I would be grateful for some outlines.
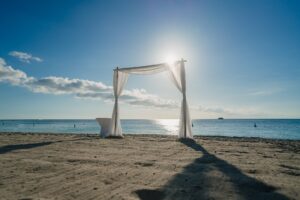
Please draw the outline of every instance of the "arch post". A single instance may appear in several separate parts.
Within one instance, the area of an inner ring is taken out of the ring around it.
[[[186,138],[186,108],[187,110],[186,105],[186,81],[185,68],[184,63],[185,61],[182,57],[181,62],[181,74],[182,86],[183,102],[183,112],[184,134],[184,138]]]
[[[115,95],[116,109],[115,121],[114,134],[116,134],[116,130],[118,121],[117,118],[118,120],[118,113],[119,115],[118,110],[118,95]],[[116,76],[116,84],[118,88],[118,82],[119,76],[118,78],[119,69],[120,68],[116,67],[116,72],[115,70]]]

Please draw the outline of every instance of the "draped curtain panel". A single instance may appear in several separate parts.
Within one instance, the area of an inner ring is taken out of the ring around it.
[[[178,134],[179,138],[193,138],[192,131],[192,127],[190,115],[187,101],[186,96],[186,88],[185,69],[184,62],[182,61],[178,61],[180,62],[177,62],[173,65],[169,65],[169,72],[171,79],[175,85],[179,90],[182,93],[183,97],[181,105],[181,110],[179,124],[179,132]]]
[[[113,111],[111,123],[110,127],[110,131],[108,133],[109,135],[103,137],[111,136],[115,136],[122,137],[122,130],[120,121],[119,108],[118,101],[124,87],[126,83],[128,78],[128,74],[120,71],[116,69],[115,71],[114,69],[113,81],[113,85],[115,101]]]
[[[127,81],[129,74],[153,74],[163,72],[168,70],[172,81],[181,93],[182,93],[183,97],[181,105],[181,111],[179,123],[179,135],[178,133],[179,138],[193,138],[192,131],[191,121],[190,117],[189,110],[186,98],[186,85],[184,60],[178,61],[173,64],[161,63],[163,64],[152,65],[139,67],[123,68],[118,69],[118,68],[114,70],[113,83],[115,100],[112,117],[110,129],[107,136],[122,136],[122,131],[119,112],[118,100]]]

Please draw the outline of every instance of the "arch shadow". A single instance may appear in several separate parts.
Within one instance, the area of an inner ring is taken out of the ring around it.
[[[19,144],[7,145],[0,147],[0,154],[3,154],[18,150],[25,149],[30,149],[39,147],[44,146],[46,146],[55,143],[66,142],[82,140],[92,140],[95,138],[78,138],[80,139],[63,140],[53,141],[49,141],[34,143]]]
[[[23,149],[28,149],[44,146],[49,145],[55,142],[40,142],[38,143],[32,143],[22,144],[8,145],[0,147],[0,154],[4,154],[12,151]]]
[[[167,199],[173,200],[202,199],[243,199],[247,200],[258,199],[286,200],[290,198],[275,191],[279,188],[277,188],[262,182],[245,174],[238,168],[224,160],[221,159],[210,153],[204,148],[193,140],[183,139],[180,142],[202,154],[200,158],[195,159],[193,163],[187,165],[181,173],[177,174],[165,185],[163,187],[156,190],[151,190],[145,189],[134,191],[141,200],[155,199],[153,197],[158,200]]]

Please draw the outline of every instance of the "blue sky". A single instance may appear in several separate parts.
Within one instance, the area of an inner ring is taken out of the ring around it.
[[[110,93],[112,82],[112,70],[117,66],[121,67],[153,64],[163,62],[169,55],[186,59],[187,93],[192,118],[215,118],[221,116],[228,118],[300,118],[300,1],[278,1],[274,0],[244,1],[94,1],[54,1],[23,1],[5,0],[0,2],[0,102],[0,118],[91,118],[111,115],[113,105]],[[177,118],[179,114],[178,104],[181,100],[181,95],[165,74],[149,76],[130,76],[125,89],[132,99],[140,101],[142,105],[136,105],[124,99],[121,106],[121,117],[126,118]],[[86,92],[93,92],[92,96],[82,95]]]

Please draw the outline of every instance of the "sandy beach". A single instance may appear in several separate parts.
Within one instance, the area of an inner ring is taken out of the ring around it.
[[[94,135],[38,134],[24,134],[0,133],[0,199],[20,199],[24,200],[37,199],[138,199],[146,200],[151,199],[289,199],[300,199],[300,141],[275,140],[252,138],[206,137],[196,137],[195,142],[189,141],[179,141],[176,137],[168,136],[126,135],[124,139],[101,139]]]

